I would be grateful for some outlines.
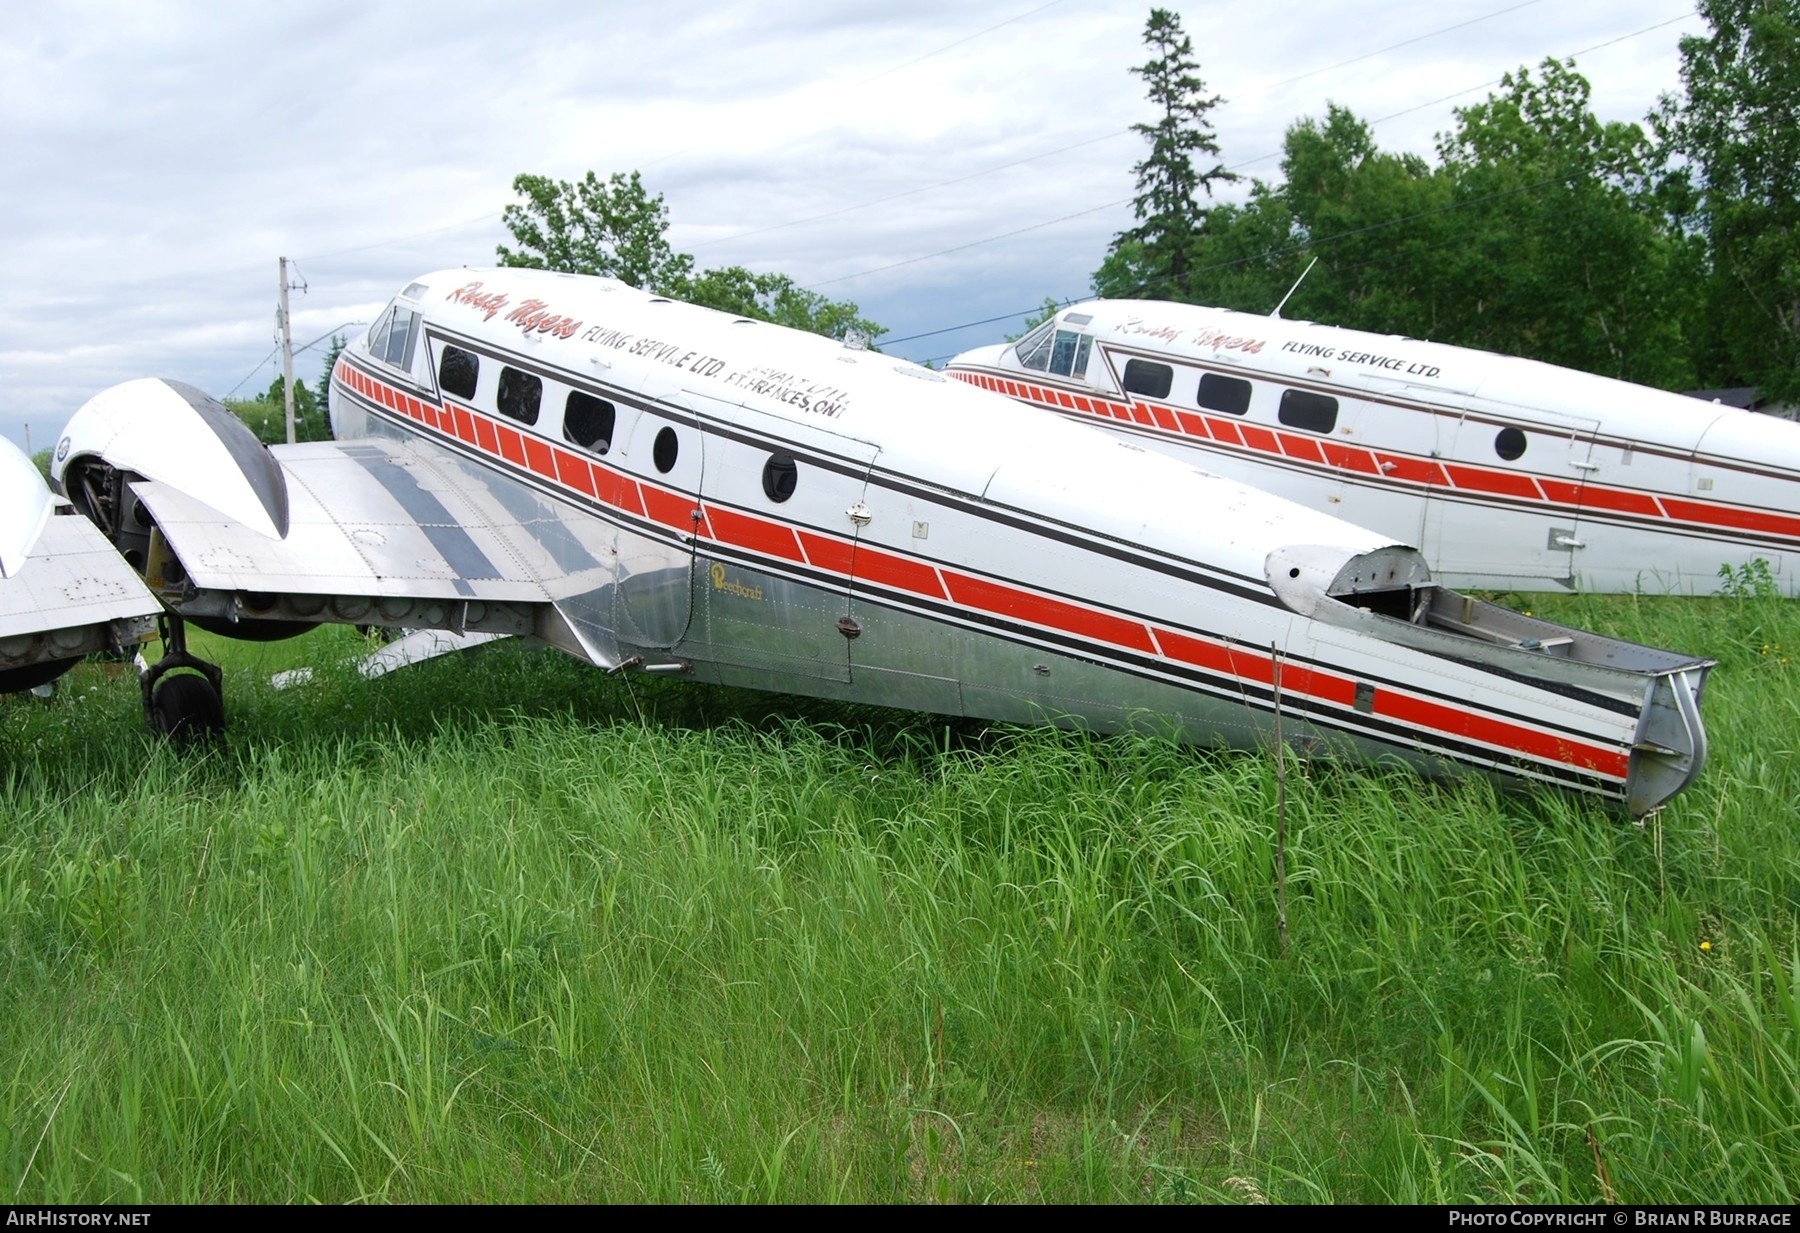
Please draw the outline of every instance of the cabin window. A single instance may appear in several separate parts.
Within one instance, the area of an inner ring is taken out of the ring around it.
[[[1092,336],[1075,331],[1055,329],[1052,322],[1030,334],[1017,345],[1016,352],[1022,365],[1026,368],[1063,376],[1079,376],[1085,373],[1092,343]]]
[[[609,451],[616,424],[616,409],[613,403],[577,391],[569,394],[566,400],[563,423],[563,432],[566,439],[597,454],[604,455]]]
[[[475,355],[465,350],[452,346],[445,346],[440,357],[439,372],[439,384],[443,392],[467,401],[475,397],[479,373],[479,361]]]
[[[1199,407],[1241,416],[1247,413],[1253,389],[1249,381],[1211,373],[1203,373],[1199,380],[1197,400]]]
[[[773,503],[783,503],[792,496],[797,486],[797,465],[795,459],[789,454],[778,452],[771,455],[765,464],[762,475],[762,485],[766,496]]]
[[[1507,461],[1515,461],[1523,455],[1527,446],[1527,439],[1523,431],[1515,427],[1506,427],[1499,432],[1495,440],[1495,451],[1500,458]]]
[[[501,367],[497,398],[497,408],[503,414],[524,424],[533,425],[538,419],[542,395],[542,381],[539,377],[508,367]]]
[[[1279,422],[1286,426],[1316,433],[1329,433],[1334,429],[1338,411],[1338,400],[1329,396],[1301,390],[1285,389],[1282,394],[1278,415]]]
[[[1123,376],[1123,385],[1125,392],[1160,399],[1167,398],[1172,387],[1173,370],[1169,365],[1134,359],[1127,362]]]
[[[653,444],[653,462],[658,472],[666,474],[675,466],[679,452],[679,444],[677,436],[673,428],[665,426],[658,432]]]

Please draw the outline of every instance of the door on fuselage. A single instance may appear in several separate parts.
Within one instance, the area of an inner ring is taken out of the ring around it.
[[[1433,488],[1426,518],[1426,552],[1439,581],[1452,586],[1533,589],[1573,588],[1581,567],[1580,552],[1586,546],[1581,514],[1584,487],[1594,467],[1593,451],[1598,422],[1570,417],[1528,423],[1466,413],[1455,425],[1453,438],[1438,460],[1447,483]]]
[[[649,535],[622,531],[618,538],[617,579],[614,596],[615,627],[621,642],[648,648],[671,648],[687,636],[691,622],[695,541],[706,454],[701,426],[692,412],[660,404],[635,415],[619,459],[638,482],[646,519],[656,527]]]
[[[704,515],[693,580],[694,643],[705,643],[726,677],[750,671],[760,687],[806,692],[806,682],[851,680],[851,641],[842,622],[848,618],[856,529],[851,512],[861,506],[878,446],[714,399],[688,395],[707,414]]]

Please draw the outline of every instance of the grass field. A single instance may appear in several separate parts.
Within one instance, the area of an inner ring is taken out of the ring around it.
[[[1405,772],[1290,764],[1287,788],[1288,951],[1276,938],[1274,762],[1135,739],[1097,740],[598,675],[556,655],[509,645],[366,683],[341,666],[361,642],[341,628],[275,646],[207,645],[227,666],[228,742],[187,758],[143,735],[134,682],[84,664],[55,700],[0,700],[0,1202],[623,1201],[1792,1202],[1800,1185],[1800,700],[1800,605],[1752,597],[1693,601],[1512,598],[1546,616],[1720,659],[1705,700],[1712,758],[1699,784],[1640,827],[1558,794],[1502,796],[1485,782],[1430,783]],[[302,662],[317,670],[308,688],[275,692],[267,673]]]

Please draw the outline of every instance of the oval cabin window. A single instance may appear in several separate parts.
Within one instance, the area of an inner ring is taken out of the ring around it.
[[[1515,461],[1526,452],[1527,441],[1526,435],[1519,429],[1512,426],[1500,430],[1495,440],[1495,451],[1500,458],[1507,461]]]
[[[673,468],[678,458],[679,444],[677,436],[673,428],[664,426],[658,433],[653,443],[653,462],[658,472],[666,474]]]
[[[766,496],[772,503],[783,503],[792,496],[797,486],[797,465],[793,456],[783,453],[771,454],[765,465],[762,476],[762,485]]]

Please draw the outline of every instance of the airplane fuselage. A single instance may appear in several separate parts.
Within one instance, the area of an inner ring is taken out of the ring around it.
[[[1397,541],[945,380],[942,375],[882,355],[653,297],[618,284],[524,271],[449,272],[414,283],[384,327],[345,352],[334,375],[332,410],[337,435],[404,437],[449,455],[466,479],[529,511],[535,539],[568,576],[554,602],[597,661],[688,673],[705,680],[941,712],[1114,730],[1143,725],[1250,747],[1267,740],[1279,692],[1290,738],[1431,766],[1476,765],[1622,797],[1641,749],[1647,691],[1694,697],[1699,661],[1608,643],[1585,662],[1529,649],[1569,633],[1437,592],[1416,553]],[[1548,673],[1541,689],[1517,685],[1522,672]],[[1470,636],[1485,614],[1507,628]]]
[[[1069,307],[1020,342],[958,355],[946,370],[960,380],[1081,422],[1421,547],[1440,583],[1495,588],[1706,594],[1721,588],[1720,569],[1740,571],[1761,559],[1785,594],[1800,590],[1800,424],[1524,359],[1409,339],[1167,302],[1095,301]]]

